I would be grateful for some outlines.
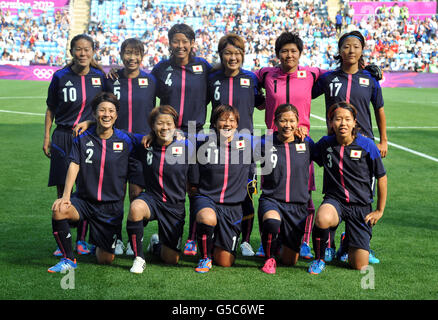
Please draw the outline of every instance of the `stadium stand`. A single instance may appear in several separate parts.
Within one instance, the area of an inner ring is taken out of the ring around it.
[[[369,57],[368,62],[377,64],[385,70],[402,71],[437,72],[437,56],[438,49],[437,16],[433,15],[422,20],[409,17],[409,13],[403,10],[403,1],[398,1],[400,9],[383,9],[376,14],[360,21],[353,20],[354,11],[348,1],[332,0],[300,0],[278,1],[248,0],[208,0],[200,2],[193,0],[85,0],[90,7],[87,31],[97,42],[97,60],[104,66],[120,64],[119,52],[120,44],[128,37],[139,37],[145,44],[144,67],[150,69],[163,58],[168,56],[167,30],[174,24],[183,22],[192,26],[197,35],[197,54],[212,63],[217,62],[216,46],[220,37],[228,32],[234,32],[245,37],[247,48],[244,65],[245,69],[256,69],[262,66],[271,66],[277,63],[274,51],[275,38],[284,30],[291,30],[299,33],[305,44],[301,64],[329,69],[336,67],[337,35],[334,16],[340,11],[343,21],[343,31],[358,29],[367,37],[367,48],[365,54]],[[62,65],[65,61],[71,20],[68,8],[49,9],[41,15],[33,14],[31,9],[12,14],[6,10],[1,10],[0,49],[0,64],[10,63],[23,65],[38,64]],[[395,4],[388,1],[388,8]]]
[[[56,65],[62,65],[65,61],[65,54],[70,26],[70,17],[68,8],[49,8],[41,13],[37,13],[30,7],[26,9],[18,9],[16,13],[11,13],[10,9],[1,9],[0,14],[0,64],[28,65],[33,64]]]

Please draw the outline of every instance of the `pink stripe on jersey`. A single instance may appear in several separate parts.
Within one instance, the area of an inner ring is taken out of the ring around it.
[[[233,77],[230,77],[229,80],[229,105],[232,106],[233,106]]]
[[[291,170],[290,165],[291,167],[290,158],[290,153],[289,144],[287,143],[285,143],[285,147],[286,163],[286,196],[285,201],[288,202],[290,201],[290,180]]]
[[[160,159],[159,176],[159,182],[160,186],[162,189],[162,198],[163,202],[167,202],[166,193],[165,195],[164,188],[163,175],[164,167],[164,163],[166,147],[163,145],[162,147]]]
[[[78,124],[80,120],[86,104],[86,91],[85,76],[81,76],[81,83],[82,97],[82,101],[81,108],[79,112],[78,116],[75,122],[74,123],[73,128]]]
[[[182,71],[181,90],[181,97],[180,106],[178,123],[178,127],[180,128],[182,124],[184,109],[185,97],[186,75],[186,71],[185,66],[182,66]]]
[[[220,197],[220,203],[223,203],[224,201],[225,194],[227,187],[228,181],[229,163],[229,148],[228,143],[225,148],[225,162],[224,177],[224,181],[223,186]]]
[[[339,168],[341,184],[344,190],[345,195],[346,199],[346,203],[350,201],[349,197],[349,193],[345,186],[345,183],[343,173],[343,166],[344,150],[344,146],[341,146],[340,153],[340,159]]]
[[[106,140],[102,140],[102,151],[100,169],[99,180],[98,184],[97,199],[99,201],[101,201],[101,197],[102,189],[103,184],[104,170],[106,155]]]
[[[352,74],[348,74],[347,93],[346,91],[346,102],[349,103],[350,103],[351,86],[352,84]]]
[[[128,132],[132,132],[132,115],[133,117],[132,110],[132,79],[130,78],[128,78]]]

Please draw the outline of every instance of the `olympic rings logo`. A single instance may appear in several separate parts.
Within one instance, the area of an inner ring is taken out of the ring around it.
[[[52,69],[45,69],[35,68],[33,71],[33,73],[37,78],[42,79],[50,79],[52,76],[54,72]]]

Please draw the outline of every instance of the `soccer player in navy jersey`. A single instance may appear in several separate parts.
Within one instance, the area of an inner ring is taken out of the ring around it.
[[[142,273],[146,265],[143,249],[143,239],[144,229],[150,220],[158,220],[159,234],[152,236],[149,250],[159,255],[165,263],[174,264],[178,263],[180,255],[182,237],[184,229],[186,189],[190,165],[195,162],[192,158],[195,154],[195,147],[187,140],[176,140],[174,132],[177,126],[178,115],[172,106],[162,105],[151,112],[149,119],[149,124],[152,130],[153,139],[147,149],[140,147],[134,156],[142,162],[145,178],[147,182],[145,190],[131,204],[127,224],[127,230],[132,249],[135,257],[131,271],[133,273]]]
[[[189,129],[189,122],[193,122],[194,128],[197,132],[203,129],[206,117],[207,99],[207,76],[212,66],[205,59],[195,56],[194,52],[195,42],[195,33],[191,27],[183,23],[173,25],[168,32],[170,58],[159,62],[153,69],[152,74],[157,78],[157,95],[160,99],[160,103],[173,106],[179,115],[177,127],[187,133]],[[190,255],[196,255],[196,243],[190,239],[190,234],[184,249],[184,253]],[[190,209],[192,213],[192,198],[189,193]],[[190,224],[189,235],[192,229],[193,224]],[[189,214],[193,217],[193,213]]]
[[[49,186],[57,186],[57,198],[61,197],[64,191],[64,184],[69,164],[68,158],[73,140],[72,130],[79,122],[90,119],[92,115],[90,104],[93,97],[103,89],[104,73],[102,69],[93,59],[95,49],[93,40],[88,35],[82,34],[74,37],[70,44],[70,53],[72,57],[72,62],[54,73],[48,90],[47,105],[45,120],[45,131],[43,147],[43,152],[50,160]],[[85,240],[87,225],[86,221],[82,221],[78,226],[77,243],[76,248],[79,254],[90,254],[89,250]],[[56,127],[50,140],[50,134],[53,122],[55,120]],[[58,256],[62,253],[58,249],[53,253]]]
[[[121,226],[123,218],[124,201],[128,171],[128,160],[136,139],[131,135],[115,128],[114,124],[117,118],[117,111],[120,105],[117,99],[112,93],[102,92],[95,97],[91,103],[92,112],[96,120],[96,124],[74,139],[69,157],[70,161],[62,197],[56,200],[52,207],[52,222],[53,234],[63,255],[59,263],[48,269],[49,272],[61,272],[78,267],[73,255],[71,240],[70,224],[85,219],[90,223],[90,242],[96,245],[96,256],[99,264],[112,264],[118,231]],[[76,191],[72,196],[71,194],[76,180]]]
[[[212,66],[205,59],[194,56],[195,34],[192,28],[185,24],[175,24],[168,32],[168,37],[170,48],[170,58],[159,62],[153,69],[152,73],[157,80],[157,95],[160,99],[160,104],[165,105],[170,105],[175,108],[179,116],[177,124],[178,128],[187,133],[190,120],[195,122],[197,132],[202,129],[205,122],[207,101],[207,76]]]
[[[106,90],[115,94],[120,102],[120,108],[115,126],[119,129],[125,130],[129,132],[145,135],[151,131],[148,122],[149,115],[156,103],[156,81],[153,75],[145,72],[140,69],[144,53],[144,45],[140,40],[133,38],[128,38],[121,44],[120,55],[124,68],[117,71],[117,76],[114,80],[110,78],[106,80]],[[146,186],[141,163],[137,160],[131,157],[130,162],[128,182],[129,182],[129,191],[128,191],[130,202],[134,200]],[[120,233],[116,248],[116,254],[122,254],[124,247],[122,239],[121,231]],[[128,242],[126,253],[130,255],[133,254]]]
[[[262,193],[259,199],[259,216],[263,219],[261,237],[266,259],[262,271],[269,274],[276,274],[276,256],[278,248],[278,239],[281,243],[281,262],[286,265],[295,265],[299,258],[301,241],[304,234],[307,216],[310,214],[306,207],[310,197],[308,190],[310,155],[310,146],[314,143],[308,136],[303,140],[296,136],[299,120],[298,109],[290,104],[281,104],[275,109],[274,122],[278,130],[273,135],[272,147],[267,149],[264,145],[266,136],[262,137],[260,149],[264,155],[266,163],[261,164],[263,168],[270,167],[270,172],[263,175],[261,187]]]
[[[201,273],[207,273],[212,268],[212,258],[220,266],[229,267],[234,263],[237,245],[241,230],[242,210],[242,205],[247,193],[247,179],[252,161],[252,137],[247,135],[236,132],[239,122],[239,113],[236,108],[228,105],[221,105],[212,110],[211,120],[214,130],[203,139],[198,136],[197,161],[197,167],[199,171],[199,179],[197,183],[197,193],[193,200],[193,208],[196,213],[196,236],[201,258],[195,271]],[[195,185],[196,181],[191,180]]]
[[[338,102],[331,106],[328,111],[329,126],[333,134],[322,138],[314,146],[312,150],[312,158],[319,165],[324,167],[323,189],[324,199],[316,214],[312,238],[315,254],[315,259],[309,267],[308,271],[313,274],[320,274],[325,268],[324,257],[329,235],[329,228],[338,226],[341,221],[345,221],[346,225],[345,237],[348,242],[348,261],[351,267],[359,270],[367,266],[369,262],[369,246],[372,233],[372,229],[382,216],[385,208],[387,195],[387,178],[379,150],[373,141],[357,132],[357,118],[358,112],[352,104],[345,102]],[[372,206],[374,193],[374,184],[377,179],[377,199],[375,211]]]
[[[356,107],[358,112],[357,119],[358,125],[363,135],[374,140],[370,108],[370,104],[372,104],[376,121],[380,136],[380,140],[377,146],[380,151],[382,158],[386,157],[388,147],[387,146],[386,118],[384,110],[384,103],[382,94],[382,90],[379,83],[371,73],[364,68],[363,50],[365,46],[365,40],[362,34],[358,31],[352,31],[341,36],[338,42],[339,55],[336,57],[340,63],[340,68],[326,73],[319,77],[312,89],[312,97],[315,98],[324,93],[326,108],[326,115],[330,106],[337,102],[345,101],[352,104]],[[335,246],[334,242],[335,230],[331,230],[330,235],[330,239],[331,255],[333,255]],[[338,250],[337,254],[338,258],[345,260],[345,256],[344,252]],[[370,255],[370,262],[375,263],[379,262],[372,252]]]
[[[221,63],[214,67],[208,77],[208,101],[212,103],[212,110],[222,104],[227,104],[236,108],[239,112],[240,118],[238,128],[239,131],[246,130],[248,134],[253,134],[253,115],[255,107],[262,105],[264,101],[264,97],[259,89],[258,80],[253,72],[242,69],[242,65],[244,60],[245,48],[244,40],[239,36],[235,34],[227,34],[220,39],[218,45],[218,51]],[[242,206],[244,216],[242,222],[242,241],[241,248],[243,256],[253,256],[254,252],[250,244],[250,237],[252,230],[254,218],[254,208],[252,200],[256,182],[255,178],[255,163],[248,178],[248,193]],[[192,216],[189,234],[190,240],[195,240],[193,223],[195,218]]]
[[[133,38],[129,38],[124,41],[121,46],[120,53],[124,68],[117,71],[118,76],[115,80],[109,79],[106,80],[106,90],[115,94],[120,101],[120,108],[115,126],[120,129],[130,132],[144,135],[148,134],[151,130],[148,123],[148,118],[150,113],[155,106],[156,100],[156,81],[153,75],[145,72],[140,69],[144,53],[144,45],[140,40]],[[131,202],[145,187],[144,177],[141,169],[141,165],[136,166],[136,171],[130,172],[129,183],[130,181],[129,195]]]

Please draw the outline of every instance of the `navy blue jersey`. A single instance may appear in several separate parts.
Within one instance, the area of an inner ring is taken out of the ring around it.
[[[312,89],[312,99],[324,94],[325,95],[326,113],[331,105],[338,102],[345,101],[350,103],[358,110],[357,122],[362,134],[368,137],[374,139],[370,108],[371,102],[375,111],[384,106],[382,91],[379,82],[366,70],[361,70],[354,74],[348,74],[339,69],[325,73],[319,77]]]
[[[278,133],[275,131],[272,144],[265,150],[264,141],[265,143],[265,136],[262,137],[261,144],[261,151],[266,162],[261,166],[265,169],[269,168],[263,176],[261,182],[262,196],[271,197],[282,202],[307,203],[309,199],[308,183],[309,183],[310,148],[313,143],[309,136],[303,141],[297,138],[293,142],[285,143],[278,139]]]
[[[241,69],[238,75],[234,77],[229,77],[224,74],[224,70],[222,69],[212,73],[208,77],[208,99],[212,104],[212,110],[222,104],[227,104],[232,106],[239,110],[240,118],[238,130],[247,129],[252,133],[253,131],[253,117],[254,107],[262,104],[265,98],[259,90],[259,85],[258,80],[255,74],[249,71]]]
[[[205,122],[207,101],[207,76],[212,66],[203,58],[193,57],[187,65],[183,66],[179,66],[173,63],[172,60],[163,60],[153,68],[152,73],[157,80],[157,95],[160,99],[160,105],[171,105],[179,113],[178,127],[186,133],[188,130],[188,121],[196,121],[197,132],[202,128]]]
[[[186,195],[186,189],[190,166],[194,164],[195,148],[190,141],[186,140],[179,141],[175,140],[168,146],[163,146],[153,143],[146,149],[142,146],[137,146],[134,157],[141,161],[143,166],[143,171],[146,183],[146,192],[160,201],[172,204],[179,204],[184,203]]]
[[[197,185],[199,194],[209,197],[216,203],[225,204],[236,204],[241,202],[246,198],[248,178],[253,155],[253,147],[252,136],[249,135],[235,134],[232,141],[228,143],[224,142],[220,142],[215,133],[202,137],[198,134],[197,143],[197,172],[199,175],[199,181],[189,181]]]
[[[87,75],[81,76],[75,73],[69,66],[55,72],[53,76],[48,90],[47,105],[54,115],[56,125],[72,128],[80,122],[93,119],[92,112],[90,104],[92,100],[97,94],[103,90],[105,76],[100,70],[90,67],[90,71]]]
[[[154,76],[143,71],[142,70],[137,78],[126,78],[123,73],[124,69],[118,70],[118,79],[115,80],[107,79],[105,85],[107,91],[114,93],[120,102],[120,108],[118,112],[118,118],[115,124],[117,128],[125,130],[129,132],[133,132],[146,135],[151,131],[148,124],[148,118],[150,113],[155,106],[156,98],[156,81]]]
[[[79,197],[87,200],[96,201],[118,201],[124,199],[128,172],[128,159],[134,146],[139,143],[138,138],[124,131],[115,128],[113,135],[108,139],[101,139],[96,133],[96,126],[92,126],[82,134],[74,139],[69,159],[81,167],[76,180],[76,189]]]
[[[312,150],[312,159],[320,166],[324,166],[323,189],[323,193],[344,203],[362,205],[366,205],[373,202],[373,193],[375,178],[383,177],[386,173],[379,151],[374,142],[370,139],[358,134],[354,141],[349,146],[342,146],[338,144],[335,135],[325,136],[320,139],[314,146]]]

